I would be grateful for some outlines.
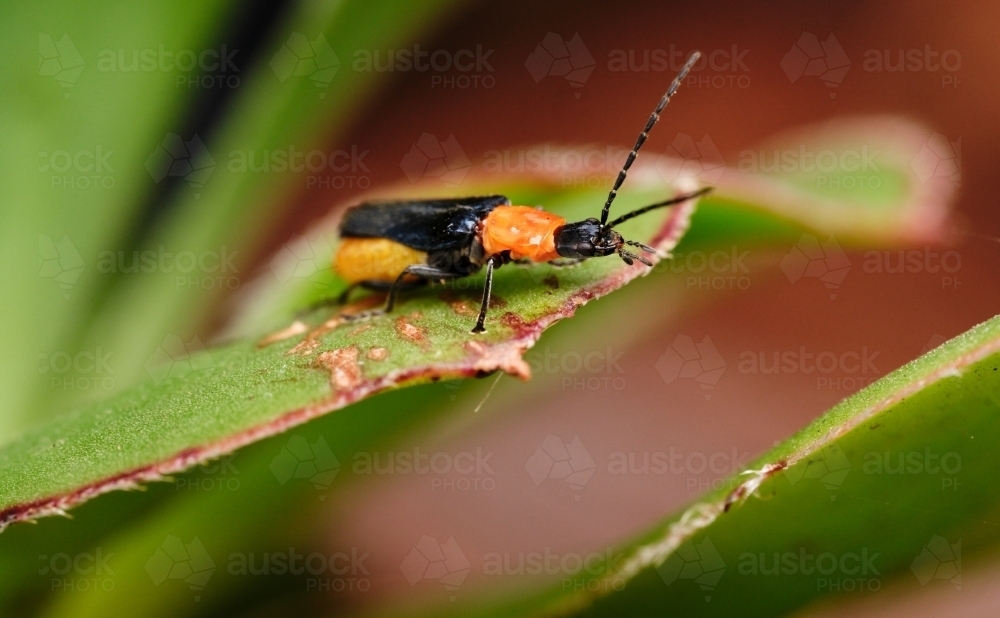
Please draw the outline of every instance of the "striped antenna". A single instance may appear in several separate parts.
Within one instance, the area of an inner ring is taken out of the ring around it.
[[[638,138],[623,167],[619,174],[603,208],[601,219],[602,226],[606,225],[609,216],[611,205],[626,177],[627,173],[637,156],[639,150],[647,139],[649,132],[659,119],[660,115],[680,86],[693,66],[701,56],[700,52],[694,51],[691,55],[672,82],[650,117]]]

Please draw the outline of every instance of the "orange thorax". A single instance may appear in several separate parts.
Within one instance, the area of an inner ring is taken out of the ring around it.
[[[482,242],[487,255],[494,255],[508,250],[512,259],[529,259],[536,262],[543,262],[553,260],[559,257],[555,248],[554,231],[565,223],[565,218],[531,207],[521,206],[499,206],[490,212],[483,223]]]

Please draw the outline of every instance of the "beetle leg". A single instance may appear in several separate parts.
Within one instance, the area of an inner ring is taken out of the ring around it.
[[[414,264],[406,268],[397,278],[389,292],[388,298],[384,309],[379,313],[386,313],[391,312],[395,304],[399,291],[404,287],[406,275],[411,275],[419,277],[425,280],[440,280],[460,277],[461,275],[422,264]]]
[[[484,325],[489,305],[492,287],[493,271],[495,258],[492,257],[487,260],[486,267],[486,274],[484,290],[481,307],[476,324],[471,333],[481,333],[486,331]]]
[[[351,293],[361,285],[360,283],[352,283],[337,297],[336,302],[337,304],[342,305],[347,304]]]

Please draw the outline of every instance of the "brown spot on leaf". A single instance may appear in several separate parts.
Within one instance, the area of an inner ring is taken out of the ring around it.
[[[754,473],[750,479],[742,483],[729,493],[723,503],[723,512],[728,512],[732,505],[744,499],[757,490],[764,480],[771,478],[780,471],[785,469],[789,466],[787,460],[783,459],[771,464],[766,465],[759,471]]]
[[[478,316],[481,303],[481,297],[460,296],[451,290],[447,290],[440,296],[451,308],[456,314],[465,317],[474,317]],[[507,306],[507,302],[502,298],[494,294],[490,298],[489,308],[503,308]]]
[[[285,328],[271,333],[260,340],[257,344],[257,348],[262,348],[272,344],[306,332],[309,328],[304,322],[297,320]]]
[[[529,379],[531,374],[530,366],[523,360],[524,347],[512,342],[491,345],[479,340],[473,340],[464,342],[463,347],[467,354],[467,358],[475,372],[476,377],[488,375],[498,369],[525,380]]]
[[[364,324],[357,327],[351,331],[348,335],[350,337],[354,337],[374,327],[370,323],[368,324]]]
[[[288,351],[285,355],[298,355],[307,356],[315,352],[319,346],[319,339],[349,321],[348,318],[380,304],[384,301],[377,294],[344,306],[339,313],[331,317],[307,334],[304,340]],[[350,335],[356,335],[372,325],[360,325]]]
[[[560,285],[559,279],[553,273],[543,279],[543,283],[547,286],[554,290],[559,289]]]
[[[465,317],[475,317],[478,313],[470,304],[467,300],[456,296],[452,291],[448,291],[442,294],[442,298],[456,314]]]
[[[506,312],[501,318],[501,323],[506,326],[517,329],[522,329],[525,325],[524,319],[512,312]]]
[[[476,340],[467,341],[462,345],[468,353],[478,355],[480,356],[484,354],[488,351],[488,346],[484,342]]]
[[[306,356],[315,352],[319,345],[319,338],[325,334],[337,328],[345,322],[344,318],[338,315],[327,320],[322,324],[311,331],[306,336],[302,341],[288,351],[285,355],[299,355]]]
[[[373,347],[367,352],[366,356],[369,360],[376,361],[381,361],[386,359],[388,355],[388,350],[383,347]]]
[[[723,511],[728,512],[732,506],[734,504],[744,498],[747,492],[747,488],[745,484],[740,484],[725,498]]]
[[[425,330],[411,323],[406,316],[400,316],[395,321],[395,329],[398,335],[405,340],[423,347],[429,345]]]
[[[327,369],[330,373],[330,384],[333,389],[339,391],[348,391],[358,386],[362,380],[361,368],[358,363],[359,349],[355,346],[323,352],[317,356],[314,362],[315,366]]]

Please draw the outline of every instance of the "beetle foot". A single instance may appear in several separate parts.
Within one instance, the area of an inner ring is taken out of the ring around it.
[[[342,314],[341,317],[348,322],[363,321],[384,315],[388,313],[385,309],[377,309],[351,314]]]

